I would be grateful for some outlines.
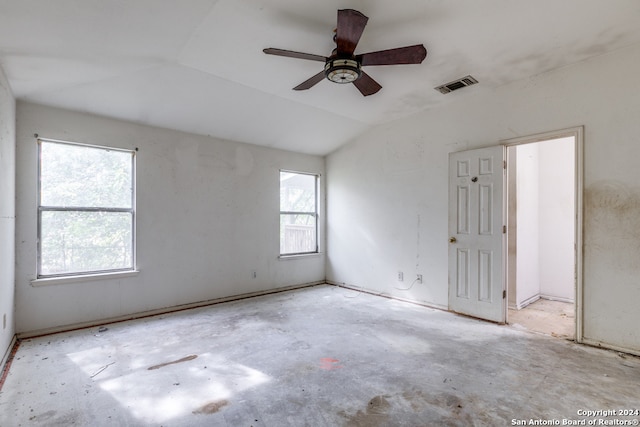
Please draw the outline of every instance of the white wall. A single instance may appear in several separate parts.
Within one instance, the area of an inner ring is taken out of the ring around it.
[[[14,284],[15,250],[14,242],[15,228],[15,101],[2,68],[0,68],[0,370],[15,333],[14,318]]]
[[[324,174],[324,158],[298,154],[150,127],[33,104],[17,102],[17,192],[16,330],[21,333],[117,317],[154,309],[301,284],[323,281],[325,276],[325,254],[279,261],[279,168]],[[29,283],[36,277],[36,236],[37,146],[34,133],[42,137],[133,149],[138,146],[137,161],[137,256],[140,273],[136,277],[34,287]],[[324,252],[324,238],[319,242]],[[255,269],[258,278],[251,278]]]
[[[516,307],[521,308],[528,302],[540,296],[540,256],[541,250],[539,242],[540,228],[540,172],[539,168],[540,156],[538,143],[516,146],[517,170],[516,186],[517,208],[517,250]]]
[[[535,143],[516,146],[517,176],[517,280],[515,306],[521,308],[541,297],[572,302],[575,295],[574,279],[575,205],[574,201],[575,171],[575,154],[573,137],[568,137]]]
[[[575,160],[574,139],[570,137],[538,143],[540,159],[539,184],[539,263],[540,295],[546,298],[557,299],[570,302],[574,300],[575,296],[574,275],[575,213],[574,193]]]
[[[492,90],[480,85],[442,96],[452,97],[447,105],[394,123],[382,125],[327,157],[328,197],[328,279],[440,306],[447,307],[447,165],[449,152],[496,144],[502,140],[581,125],[585,125],[584,337],[588,341],[640,352],[640,312],[636,304],[640,299],[640,188],[637,161],[640,156],[640,78],[640,46],[637,45]],[[395,271],[403,268],[406,277],[417,272],[425,275],[425,282],[407,291],[396,290]]]

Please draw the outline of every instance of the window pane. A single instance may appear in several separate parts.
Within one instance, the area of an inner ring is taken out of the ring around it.
[[[97,271],[116,269],[129,269],[133,267],[132,246],[132,224],[133,214],[128,212],[89,212],[67,211],[43,211],[41,217],[41,269],[40,274],[45,275]]]
[[[317,248],[316,241],[316,216],[305,214],[281,214],[280,219],[280,253],[284,254],[303,253],[316,252]]]
[[[41,168],[40,172],[41,186],[41,206],[132,208],[132,153],[128,152],[114,151],[92,147],[41,141]]]
[[[316,212],[316,175],[301,174],[286,172],[280,172],[280,211],[311,212]]]

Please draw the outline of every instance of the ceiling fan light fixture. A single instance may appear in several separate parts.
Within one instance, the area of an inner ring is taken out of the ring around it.
[[[325,67],[325,75],[327,79],[335,83],[343,84],[347,83],[351,83],[357,80],[361,75],[361,67],[358,61],[351,59],[331,59],[326,62]]]
[[[262,49],[265,54],[301,59],[324,62],[324,68],[314,75],[292,89],[298,91],[310,89],[326,78],[332,82],[340,84],[353,83],[363,96],[369,96],[378,92],[383,87],[360,68],[363,66],[384,65],[421,64],[427,54],[426,48],[421,44],[371,52],[355,55],[354,53],[369,18],[354,9],[339,9],[337,17],[337,25],[334,38],[336,46],[331,55],[327,57],[319,55],[274,48]]]

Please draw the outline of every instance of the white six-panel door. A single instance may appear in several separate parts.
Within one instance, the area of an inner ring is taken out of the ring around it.
[[[449,157],[449,298],[449,309],[456,312],[496,322],[505,322],[506,316],[504,249],[506,240],[503,228],[504,223],[505,169],[505,148],[501,146],[451,153]]]

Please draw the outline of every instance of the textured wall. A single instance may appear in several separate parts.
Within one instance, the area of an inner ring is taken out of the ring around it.
[[[447,157],[449,152],[497,144],[502,140],[583,125],[585,130],[584,295],[584,338],[590,342],[640,351],[640,312],[637,307],[640,296],[640,190],[637,160],[640,156],[640,81],[636,77],[640,72],[640,46],[637,45],[494,89],[478,86],[453,93],[449,105],[407,119],[378,127],[327,157],[328,195],[328,279],[441,306],[447,306]],[[426,276],[424,283],[404,292],[394,278],[398,270],[404,270],[405,277],[420,273]]]
[[[110,318],[161,308],[324,280],[325,270],[324,254],[289,260],[279,260],[279,168],[324,174],[324,161],[322,157],[298,154],[139,125],[53,108],[19,102],[17,110],[18,123],[17,132],[17,256],[16,281],[17,331],[25,332]],[[30,283],[36,274],[36,236],[37,146],[34,133],[42,137],[126,148],[139,148],[137,155],[137,259],[140,273],[135,277],[34,287]]]

